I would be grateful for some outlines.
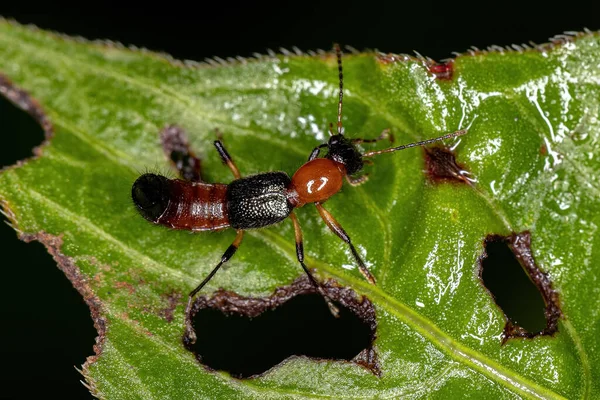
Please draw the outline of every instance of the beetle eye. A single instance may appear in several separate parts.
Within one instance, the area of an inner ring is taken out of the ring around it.
[[[328,145],[336,145],[340,143],[340,135],[335,135],[330,137]]]

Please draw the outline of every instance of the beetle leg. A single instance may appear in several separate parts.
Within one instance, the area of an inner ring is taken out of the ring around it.
[[[310,155],[308,159],[308,161],[311,161],[318,157],[321,148],[326,147],[327,147],[327,144],[324,143],[314,148]]]
[[[315,205],[320,215],[332,232],[333,232],[345,242],[348,244],[355,259],[358,264],[360,271],[363,275],[371,284],[375,284],[375,279],[366,266],[353,245],[349,236],[341,226],[335,219],[318,201]]]
[[[192,326],[190,315],[193,303],[193,298],[213,277],[224,263],[230,260],[236,252],[240,245],[243,238],[244,230],[237,230],[236,237],[231,245],[227,249],[222,256],[220,261],[217,265],[201,283],[192,291],[190,293],[188,297],[188,301],[185,312],[185,321],[187,337],[189,337],[192,344],[195,343],[196,336]]]
[[[368,174],[366,174],[356,177],[352,177],[347,175],[345,176],[348,183],[353,186],[358,186],[364,183],[368,180],[369,176]]]
[[[296,246],[296,252],[297,258],[308,277],[311,282],[316,288],[323,297],[327,304],[331,313],[335,318],[339,317],[339,309],[334,305],[332,301],[326,293],[323,287],[314,277],[304,262],[304,258],[303,241],[302,232],[298,221],[294,213],[290,213],[290,217],[294,225]]]
[[[214,144],[223,162],[229,167],[233,174],[236,180],[241,178],[240,172],[229,154],[226,149],[221,140],[215,140]]]

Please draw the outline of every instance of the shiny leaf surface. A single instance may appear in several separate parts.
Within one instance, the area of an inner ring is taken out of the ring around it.
[[[331,278],[369,298],[375,305],[378,326],[375,344],[383,376],[379,377],[356,364],[294,357],[259,377],[242,381],[204,369],[182,345],[184,296],[210,271],[236,234],[232,231],[192,234],[153,226],[136,214],[129,197],[132,181],[146,168],[170,169],[157,136],[168,123],[185,128],[211,182],[228,182],[232,179],[212,146],[215,128],[222,130],[226,144],[243,175],[278,169],[292,175],[315,146],[327,138],[327,125],[336,118],[337,69],[333,55],[287,55],[216,66],[187,66],[159,54],[76,40],[0,21],[0,73],[39,101],[55,134],[37,157],[0,173],[0,195],[12,223],[25,239],[42,240],[93,307],[98,326],[107,330],[98,347],[100,354],[84,365],[83,374],[96,395],[107,398],[369,398],[596,398],[600,396],[600,334],[599,173],[600,38],[593,33],[523,52],[485,52],[457,57],[450,80],[436,78],[421,60],[378,56],[369,53],[344,56],[346,94],[344,124],[348,137],[375,138],[384,128],[391,128],[399,144],[469,127],[469,134],[454,142],[457,159],[474,183],[431,182],[426,175],[423,149],[413,149],[374,158],[369,181],[359,187],[347,187],[325,204],[352,237],[379,283],[374,287],[363,280],[345,246],[329,232],[311,206],[296,211],[304,230],[308,265],[317,269],[319,278]],[[549,276],[559,294],[563,314],[557,335],[500,342],[505,318],[479,280],[479,263],[486,235],[531,231],[533,258]],[[249,232],[236,257],[206,286],[205,294],[222,287],[246,296],[266,296],[303,274],[296,261],[291,221]],[[4,80],[2,93],[15,101],[19,94]],[[173,321],[163,317],[174,298]]]

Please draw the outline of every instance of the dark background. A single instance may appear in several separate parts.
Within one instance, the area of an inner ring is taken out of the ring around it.
[[[576,9],[555,8],[548,4],[512,4],[496,2],[478,2],[477,8],[466,11],[449,1],[439,5],[427,1],[405,4],[400,2],[384,5],[371,1],[348,1],[323,4],[302,1],[274,4],[236,3],[222,1],[213,3],[193,2],[196,7],[178,6],[173,2],[162,3],[162,9],[153,9],[149,5],[134,7],[115,6],[88,10],[69,7],[27,12],[0,5],[0,15],[71,35],[79,35],[90,39],[103,38],[166,52],[176,57],[197,60],[212,56],[249,56],[254,52],[264,53],[266,49],[297,46],[302,50],[329,49],[334,41],[360,49],[375,48],[385,52],[408,53],[414,50],[438,60],[449,57],[452,51],[463,51],[472,46],[507,45],[532,41],[542,43],[552,36],[565,31],[600,28],[600,2],[578,3]],[[79,381],[81,377],[76,370],[92,352],[95,334],[87,307],[39,243],[26,244],[17,240],[14,230],[0,223],[0,247],[2,254],[0,273],[0,350],[1,370],[0,398],[30,398],[41,395],[45,398],[90,398]],[[0,98],[0,167],[13,164],[16,160],[31,155],[31,148],[42,140],[42,132],[29,117]],[[20,132],[10,136],[5,132]]]

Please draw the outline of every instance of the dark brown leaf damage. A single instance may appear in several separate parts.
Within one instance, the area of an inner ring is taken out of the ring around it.
[[[202,181],[201,170],[201,161],[195,155],[190,148],[189,141],[187,135],[183,129],[176,125],[169,125],[164,128],[160,134],[161,143],[165,154],[175,168],[179,171],[182,178],[189,181]]]
[[[377,61],[385,65],[399,62],[416,61],[422,63],[429,73],[438,80],[451,81],[454,75],[454,60],[450,59],[444,62],[439,62],[439,63],[428,57],[424,57],[418,54],[417,57],[406,55],[400,55],[389,53],[385,54],[381,53],[377,55]]]
[[[476,181],[471,176],[466,167],[457,162],[455,153],[450,149],[443,147],[436,146],[434,147],[424,147],[424,153],[427,176],[432,183],[452,182],[472,185]]]
[[[159,316],[163,317],[167,322],[171,323],[174,318],[174,312],[182,297],[182,294],[173,290],[173,291],[169,292],[160,296],[166,301],[168,305],[164,308],[158,311]]]
[[[432,62],[427,65],[428,70],[436,79],[441,80],[445,80],[449,81],[452,80],[454,73],[454,64],[453,60],[449,60],[449,61],[441,63]]]

